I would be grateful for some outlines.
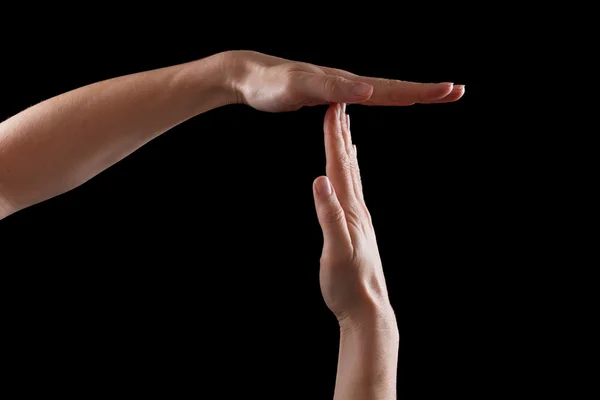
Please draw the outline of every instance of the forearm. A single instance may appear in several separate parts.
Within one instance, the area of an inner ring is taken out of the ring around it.
[[[227,72],[227,53],[222,53],[195,62],[124,76],[92,84],[60,95],[38,104],[16,115],[0,124],[0,218],[18,210],[65,192],[81,184],[128,155],[149,141],[178,124],[203,112],[236,101],[236,96],[229,83]]]
[[[377,313],[360,323],[346,327],[342,327],[340,337],[340,348],[334,400],[396,400],[396,380],[399,344],[399,334],[393,311]]]

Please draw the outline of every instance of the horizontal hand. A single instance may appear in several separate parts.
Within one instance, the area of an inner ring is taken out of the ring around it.
[[[360,76],[343,70],[283,59],[252,51],[234,51],[229,53],[228,68],[232,71],[231,82],[238,96],[238,102],[247,104],[259,110],[271,112],[292,111],[305,106],[334,103],[347,103],[386,106],[404,106],[416,104],[444,103],[456,101],[462,97],[465,90],[464,85],[455,85],[451,83],[419,83],[396,80]]]

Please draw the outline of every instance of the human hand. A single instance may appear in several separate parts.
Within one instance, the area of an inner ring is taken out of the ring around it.
[[[269,112],[293,111],[305,106],[334,103],[358,103],[366,105],[397,106],[404,106],[416,104],[441,103],[454,102],[462,97],[465,89],[463,85],[454,85],[450,83],[418,83],[378,78],[363,77],[346,71],[283,59],[252,51],[228,51],[227,66],[231,72],[231,84],[236,94],[236,102],[249,105],[256,109]]]
[[[324,126],[326,158],[326,176],[321,176],[314,181],[313,190],[317,215],[324,235],[324,244],[321,258],[320,277],[321,290],[325,301],[330,310],[336,315],[342,329],[355,327],[362,324],[369,324],[376,318],[394,316],[390,305],[381,262],[371,217],[364,200],[360,175],[356,154],[356,147],[352,143],[349,116],[345,114],[345,105],[335,104],[329,107],[325,116]]]

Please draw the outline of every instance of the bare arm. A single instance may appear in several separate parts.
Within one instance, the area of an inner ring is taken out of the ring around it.
[[[23,208],[63,193],[83,183],[128,155],[154,138],[181,122],[214,108],[236,101],[235,94],[224,67],[229,53],[221,53],[204,59],[184,64],[120,77],[92,84],[60,95],[40,103],[14,116],[0,124],[0,219]]]
[[[390,302],[372,221],[364,199],[356,150],[350,132],[350,118],[345,113],[345,105],[336,104],[330,106],[325,116],[324,129],[326,160],[326,175],[315,179],[313,191],[316,209],[324,240],[321,259],[320,280],[322,294],[327,305],[337,318],[340,326],[340,344],[334,400],[396,400],[396,380],[399,344],[399,335],[395,315]]]
[[[259,110],[271,112],[292,111],[304,106],[340,102],[370,105],[403,106],[419,103],[443,103],[457,101],[464,93],[464,86],[450,83],[426,84],[359,76],[345,71],[282,59],[251,51],[227,51],[193,62],[120,77],[96,83],[62,94],[38,104],[16,115],[0,124],[0,219],[17,211],[65,192],[85,182],[172,127],[208,110],[231,103],[245,103]]]
[[[334,400],[357,400],[361,399],[380,400],[396,400],[396,379],[399,344],[399,335],[393,311],[380,313],[374,313],[370,318],[353,327],[343,328],[340,335],[340,347]]]

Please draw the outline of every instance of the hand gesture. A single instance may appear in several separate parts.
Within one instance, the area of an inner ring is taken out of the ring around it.
[[[319,222],[323,231],[324,243],[321,260],[320,277],[321,290],[325,301],[330,310],[335,314],[343,329],[370,324],[376,317],[393,315],[389,301],[382,267],[371,217],[364,200],[356,150],[351,138],[349,116],[345,114],[345,105],[335,104],[330,106],[326,114],[324,124],[326,160],[326,175],[316,179],[313,186],[314,198]]]
[[[237,101],[251,106],[256,109],[269,112],[293,111],[305,106],[334,103],[358,103],[366,105],[393,106],[404,106],[416,104],[453,102],[461,98],[464,93],[464,85],[455,85],[451,83],[419,83],[379,78],[363,77],[343,70],[283,59],[252,51],[235,51],[230,53],[228,61],[233,72],[232,83],[237,94]]]

